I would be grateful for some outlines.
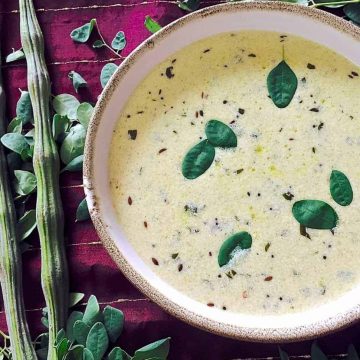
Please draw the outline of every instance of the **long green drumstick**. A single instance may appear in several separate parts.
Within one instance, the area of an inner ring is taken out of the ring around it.
[[[22,261],[20,248],[16,232],[16,214],[11,190],[8,177],[8,171],[6,157],[2,145],[0,145],[0,271],[0,277],[8,328],[11,344],[11,352],[13,360],[28,360],[37,359],[31,340],[26,320],[23,296],[22,271]],[[0,70],[0,138],[5,132],[6,127],[5,120],[5,94],[3,88],[1,72]],[[0,55],[0,66],[1,64],[1,53]]]
[[[50,92],[50,82],[44,56],[44,45],[43,36],[36,15],[32,0],[19,0],[20,6],[20,24],[21,40],[27,63],[28,88],[33,108],[35,129],[33,165],[37,181],[37,200],[36,209],[37,225],[40,239],[42,264],[41,271],[42,285],[48,311],[49,333],[49,345],[48,360],[55,360],[57,355],[54,346],[57,333],[65,324],[67,318],[69,289],[68,282],[68,272],[64,244],[64,218],[59,188],[59,157],[56,145],[52,135],[49,110]]]

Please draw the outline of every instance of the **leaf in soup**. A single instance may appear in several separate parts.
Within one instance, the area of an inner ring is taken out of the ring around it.
[[[87,87],[87,83],[85,79],[78,73],[74,71],[70,71],[68,75],[68,76],[72,82],[74,88],[76,92],[77,94],[79,89],[79,88],[86,87]]]
[[[119,31],[116,35],[112,41],[111,46],[114,50],[119,51],[123,50],[125,48],[126,44],[126,39],[125,34],[123,31]]]
[[[66,116],[71,120],[76,120],[77,118],[77,110],[80,104],[80,103],[73,95],[69,94],[61,94],[56,96],[55,96],[53,100],[53,106],[56,113],[62,116]]]
[[[113,74],[114,74],[118,67],[118,66],[113,63],[108,63],[102,68],[100,76],[100,80],[102,87],[103,88],[104,88],[110,79]]]
[[[30,95],[28,91],[21,91],[21,94],[16,106],[16,116],[22,120],[23,124],[25,124],[29,122],[33,122],[33,112],[31,100]]]
[[[68,134],[65,138],[61,146],[60,151],[60,155],[61,159],[64,164],[69,164],[72,160],[81,155],[83,155],[86,135],[86,130],[81,124],[77,124],[71,128]]]
[[[220,248],[218,256],[218,263],[220,267],[221,267],[229,263],[229,261],[233,258],[235,250],[246,250],[251,248],[252,244],[252,237],[248,232],[242,231],[231,236],[224,241]]]
[[[124,315],[122,311],[107,305],[103,311],[104,324],[110,339],[112,343],[116,342],[119,337],[120,336],[123,329],[124,319]]]
[[[33,209],[28,211],[20,218],[18,222],[17,227],[18,240],[21,241],[25,240],[35,229],[37,227],[36,218],[36,211]]]
[[[345,6],[343,10],[345,14],[349,19],[355,23],[355,24],[360,25],[360,3],[352,3],[354,4],[349,4]]]
[[[91,328],[87,337],[86,344],[86,348],[90,350],[95,360],[101,360],[103,357],[109,345],[108,335],[104,326],[101,322],[97,322]]]
[[[77,209],[76,214],[76,221],[79,222],[85,221],[89,219],[90,219],[90,215],[86,199],[85,197],[80,203]]]
[[[134,355],[133,360],[144,360],[153,358],[166,359],[167,359],[169,353],[170,345],[170,338],[168,337],[169,338],[162,339],[147,345],[137,350],[136,350]]]
[[[26,137],[21,134],[15,133],[7,133],[9,134],[4,134],[1,138],[1,142],[5,147],[18,154],[21,155],[26,151],[26,153],[29,149],[29,145],[25,138]]]
[[[350,205],[353,199],[353,193],[350,181],[345,174],[337,170],[333,170],[330,177],[330,189],[331,195],[335,202],[342,206],[346,206]]]
[[[283,60],[270,72],[267,78],[267,86],[269,94],[271,98],[275,105],[279,108],[283,108],[287,107],[290,103],[296,91],[298,85],[298,81],[296,75],[286,62]]]
[[[76,42],[83,43],[87,42],[90,37],[91,34],[93,29],[96,24],[96,19],[91,19],[91,21],[75,29],[71,32],[70,37]]]
[[[16,193],[20,195],[28,195],[32,193],[36,188],[37,187],[37,183],[36,176],[32,173],[28,171],[20,170],[15,170],[14,172],[15,176],[14,185]]]
[[[226,148],[237,147],[237,138],[235,134],[231,128],[222,122],[215,120],[211,120],[206,124],[205,131],[208,140],[211,145],[218,147]]]
[[[77,110],[77,118],[80,123],[87,129],[92,115],[94,110],[93,106],[90,104],[86,102],[82,103],[81,103]]]
[[[185,156],[182,165],[182,173],[185,178],[190,179],[195,179],[204,173],[211,165],[214,159],[215,155],[215,148],[210,144],[208,140],[204,140],[199,143],[190,149]]]
[[[8,63],[20,60],[25,59],[25,55],[21,48],[18,50],[14,51],[8,55],[6,57],[6,63]]]
[[[338,220],[338,216],[336,212],[330,205],[323,201],[319,200],[302,200],[294,203],[292,210],[293,215],[299,223],[307,228],[318,229],[332,229],[336,227]]]
[[[23,126],[22,120],[21,118],[15,117],[8,125],[7,129],[7,133],[17,133],[21,134],[22,132],[22,124]]]
[[[145,17],[145,21],[144,24],[147,29],[148,30],[152,33],[155,33],[162,29],[162,26],[159,24],[152,18],[148,15]]]

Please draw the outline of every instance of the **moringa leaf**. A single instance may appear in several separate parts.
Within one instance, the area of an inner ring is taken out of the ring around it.
[[[198,177],[204,173],[211,165],[214,159],[215,155],[215,148],[206,140],[204,140],[199,143],[190,149],[185,156],[182,165],[182,173],[185,178],[190,179],[194,179]]]
[[[89,332],[86,342],[86,348],[90,350],[95,360],[101,360],[105,353],[109,345],[108,335],[106,331],[105,326],[100,322],[96,322],[92,327]]]
[[[251,235],[247,232],[243,231],[235,234],[226,239],[221,246],[219,251],[218,258],[218,263],[220,267],[226,265],[232,258],[236,249],[240,249],[243,250],[251,248],[252,244],[252,239]]]
[[[90,22],[83,25],[73,30],[70,35],[73,41],[81,43],[83,43],[87,42],[90,37],[91,34],[93,29],[96,24],[96,19],[91,19]]]
[[[133,358],[128,354],[124,351],[124,350],[119,347],[115,347],[109,354],[107,358],[107,360],[130,360]]]
[[[145,18],[144,24],[147,29],[148,30],[152,33],[155,33],[162,29],[162,26],[159,24],[153,19],[148,15]]]
[[[94,295],[91,295],[88,300],[88,302],[84,313],[83,322],[89,326],[91,327],[97,322],[102,321],[102,314],[101,314],[99,305],[97,299]]]
[[[307,228],[318,229],[332,229],[336,227],[338,220],[338,216],[334,209],[329,205],[323,201],[317,200],[302,200],[294,203],[292,210],[293,215],[299,223]]]
[[[137,350],[134,355],[133,360],[145,360],[153,358],[157,358],[166,360],[169,353],[170,343],[170,338],[168,337],[169,338],[162,339],[145,346]]]
[[[56,347],[57,353],[57,358],[59,359],[63,359],[63,358],[66,354],[70,347],[71,343],[67,338],[63,338],[60,342]]]
[[[69,134],[65,138],[61,146],[60,151],[60,155],[61,159],[64,164],[69,164],[72,160],[81,155],[83,155],[86,135],[86,130],[81,124],[77,124],[71,128]]]
[[[110,79],[113,74],[114,74],[118,67],[118,66],[113,63],[108,63],[102,68],[100,76],[100,80],[102,87],[103,88],[104,88]]]
[[[124,315],[122,311],[117,309],[110,306],[106,306],[103,311],[104,324],[110,339],[112,343],[116,342],[119,337],[120,336],[123,329],[124,321]]]
[[[279,108],[284,108],[289,105],[296,91],[298,83],[297,77],[293,71],[285,61],[284,59],[270,72],[267,78],[267,85],[270,96],[275,105]]]
[[[82,301],[84,297],[84,293],[72,292],[69,295],[69,308],[71,308],[78,304]]]
[[[15,174],[14,185],[16,193],[20,195],[28,195],[32,193],[36,188],[37,187],[37,183],[36,176],[32,173],[28,171],[20,170],[15,170],[14,173]]]
[[[314,360],[328,360],[327,356],[325,355],[319,347],[316,341],[315,340],[312,344],[311,349],[311,359]]]
[[[7,133],[17,133],[21,134],[22,132],[22,119],[20,118],[15,117],[8,125],[7,129]]]
[[[20,242],[24,240],[34,231],[37,226],[36,217],[36,210],[33,209],[28,211],[18,220],[17,227],[18,241],[21,241]]]
[[[342,206],[346,206],[350,205],[353,199],[353,193],[350,181],[345,174],[337,170],[333,170],[330,177],[330,189],[331,195],[335,202]]]
[[[21,48],[18,50],[14,51],[8,55],[6,57],[6,63],[8,63],[20,60],[25,59],[25,55]]]
[[[105,47],[106,46],[104,42],[101,40],[97,40],[93,43],[92,47],[96,49],[99,48]]]
[[[81,103],[77,110],[77,118],[79,122],[83,125],[85,129],[87,129],[92,115],[94,110],[93,106],[90,104],[86,102],[82,103]]]
[[[126,44],[126,39],[125,35],[123,31],[119,31],[116,35],[112,41],[111,46],[114,50],[119,51],[123,50],[125,48]]]
[[[79,222],[85,221],[91,218],[90,217],[88,206],[86,200],[86,198],[84,198],[80,203],[77,209],[76,214],[76,221]]]
[[[235,134],[231,128],[225,124],[217,120],[211,120],[206,124],[205,131],[208,140],[211,145],[218,147],[229,148],[237,146],[237,138]]]
[[[72,81],[73,86],[76,92],[77,93],[78,93],[78,89],[82,87],[87,87],[87,83],[85,79],[78,73],[74,71],[70,71],[68,75],[68,76]]]
[[[90,330],[90,327],[81,320],[76,320],[73,326],[73,335],[76,341],[81,345],[86,345],[86,341],[88,334]]]
[[[1,142],[5,147],[18,154],[21,155],[29,151],[30,147],[26,139],[22,134],[14,133],[10,133],[8,134],[4,134],[1,138]]]
[[[67,94],[61,94],[56,96],[55,96],[53,100],[53,106],[56,113],[62,116],[66,116],[71,120],[76,120],[77,116],[77,108],[79,107],[80,103],[73,95]]]
[[[23,124],[25,124],[29,122],[33,122],[33,112],[31,100],[30,95],[28,91],[21,91],[21,94],[16,106],[16,116],[22,120]]]
[[[66,116],[62,116],[58,114],[55,114],[53,118],[52,127],[52,131],[55,141],[61,142],[63,141],[67,134],[68,129],[70,125],[70,121],[68,117]]]
[[[76,321],[81,321],[83,317],[83,313],[78,311],[72,311],[67,321],[66,326],[66,335],[69,340],[73,342],[75,341],[74,329],[74,325]]]
[[[191,12],[197,10],[200,6],[201,0],[182,0],[178,2],[178,6],[182,9]]]
[[[75,345],[74,347],[73,345],[66,355],[63,360],[83,360],[83,358],[84,346],[80,345]]]
[[[74,172],[81,171],[83,167],[83,163],[84,155],[80,155],[72,160],[62,169],[60,173],[67,172],[65,171]]]
[[[83,356],[83,360],[94,360],[94,358],[90,350],[86,348],[84,348]]]
[[[352,21],[358,25],[360,25],[360,4],[358,3],[352,3],[354,4],[349,4],[344,7],[343,10],[346,16]]]

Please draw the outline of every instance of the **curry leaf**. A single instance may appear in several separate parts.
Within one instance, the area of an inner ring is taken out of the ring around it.
[[[113,344],[118,339],[123,329],[124,320],[124,316],[123,312],[117,309],[107,305],[103,311],[104,324],[110,339]]]
[[[92,326],[97,322],[102,320],[102,314],[101,314],[99,305],[97,299],[94,295],[91,295],[89,299],[84,313],[83,322],[87,324],[87,325],[91,327]]]
[[[147,29],[152,33],[155,33],[161,30],[162,26],[159,24],[153,19],[148,15],[145,17],[145,21],[144,24]]]
[[[76,320],[73,326],[73,335],[76,341],[81,345],[86,345],[86,341],[88,334],[90,330],[90,327],[81,320]]]
[[[76,221],[78,222],[85,221],[91,218],[90,217],[90,216],[87,203],[86,200],[86,198],[84,198],[80,203],[77,209],[76,214]]]
[[[37,183],[36,176],[32,173],[28,171],[19,170],[15,170],[14,172],[15,176],[14,184],[16,193],[20,195],[28,195],[32,193],[36,188],[37,187]]]
[[[73,86],[76,92],[78,92],[78,89],[82,87],[87,87],[87,83],[85,79],[78,73],[74,71],[70,71],[68,75],[68,76],[72,81]]]
[[[37,225],[36,220],[36,211],[34,209],[27,211],[19,220],[17,227],[18,241],[22,241],[25,239],[33,232]]]
[[[114,49],[118,51],[120,51],[124,49],[126,45],[126,39],[125,35],[123,31],[119,31],[116,35],[112,41],[111,46]]]
[[[90,350],[95,360],[101,360],[107,349],[109,344],[108,336],[106,330],[104,326],[101,322],[96,322],[92,327],[89,332],[86,342],[86,348]]]
[[[77,110],[77,118],[80,123],[87,129],[94,109],[92,105],[86,102],[82,103],[81,103]]]
[[[342,206],[346,206],[350,205],[353,199],[353,193],[351,185],[349,180],[345,174],[337,170],[333,170],[330,177],[330,189],[331,195],[335,202]]]
[[[154,358],[164,359],[166,360],[169,353],[170,343],[170,338],[164,338],[166,339],[159,340],[143,347],[137,350],[134,355],[133,360],[144,360]]]
[[[196,10],[199,8],[201,0],[183,0],[179,2],[178,5],[181,9],[191,12]]]
[[[84,43],[87,42],[95,25],[96,25],[96,19],[92,19],[89,23],[87,23],[82,26],[75,29],[71,32],[70,37],[76,42]]]
[[[8,55],[7,55],[6,59],[6,63],[14,62],[15,61],[25,59],[25,55],[21,48],[18,50],[14,51]]]
[[[21,94],[16,106],[16,116],[22,120],[23,124],[25,124],[29,122],[32,122],[33,118],[33,112],[30,95],[28,91],[21,91]]]
[[[298,83],[297,77],[293,71],[283,59],[269,74],[267,80],[267,85],[270,96],[275,105],[279,108],[283,108],[289,105],[296,91]]]
[[[56,113],[62,116],[67,116],[69,119],[74,120],[77,118],[77,108],[79,107],[80,103],[73,95],[67,94],[61,94],[56,96],[55,96],[53,100],[53,106]]]
[[[229,148],[230,147],[237,147],[237,138],[235,134],[231,128],[225,124],[217,120],[211,120],[206,124],[205,131],[206,135],[210,144],[217,147]]]
[[[114,74],[118,67],[113,63],[108,63],[102,68],[100,77],[100,81],[103,88],[104,88],[110,79],[113,74]]]
[[[182,173],[185,178],[190,179],[194,179],[198,177],[204,173],[211,165],[214,159],[215,155],[215,149],[207,140],[203,140],[198,144],[191,148],[185,156],[182,165]]]
[[[69,162],[61,171],[61,173],[68,171],[70,172],[74,172],[81,171],[83,167],[83,163],[84,155],[80,155]]]
[[[17,133],[21,134],[22,132],[22,119],[17,117],[15,117],[9,124],[7,128],[7,132],[10,133]]]
[[[64,116],[58,115],[60,114],[55,114],[53,118],[52,128],[53,136],[56,142],[57,141],[62,142],[65,137],[68,130],[70,124],[70,120],[69,119],[66,115]]]
[[[347,17],[351,20],[358,25],[360,25],[360,5],[359,3],[355,3],[353,4],[349,4],[345,6],[343,10]]]
[[[308,228],[319,229],[333,229],[337,224],[338,220],[338,216],[334,209],[329,205],[323,201],[317,200],[302,200],[294,203],[292,210],[293,215],[298,222],[302,225]]]
[[[66,334],[69,340],[73,342],[74,341],[75,341],[74,329],[74,325],[76,321],[81,321],[83,317],[83,313],[78,311],[73,311],[70,315],[67,321],[66,328]]]
[[[26,140],[25,136],[22,135],[17,133],[10,133],[8,134],[4,134],[1,138],[1,143],[6,147],[12,151],[20,155],[21,155],[25,152],[23,151],[28,151],[30,147],[29,146],[28,142]]]
[[[62,144],[60,151],[60,156],[63,163],[68,164],[74,159],[82,154],[83,156],[86,134],[86,130],[81,124],[77,124],[71,128],[69,134],[65,138]]]
[[[247,232],[243,231],[235,234],[231,236],[225,240],[220,248],[218,256],[218,263],[220,267],[225,265],[234,257],[234,253],[237,249],[242,250],[251,248],[252,244],[252,239],[251,235]]]

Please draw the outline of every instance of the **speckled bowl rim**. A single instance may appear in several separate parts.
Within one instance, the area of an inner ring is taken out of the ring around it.
[[[299,341],[325,335],[349,326],[360,319],[360,302],[343,314],[330,317],[324,321],[319,321],[308,325],[289,328],[251,328],[222,323],[205,317],[172,301],[168,298],[138,273],[136,269],[129,263],[119,249],[107,230],[108,226],[99,208],[94,180],[94,166],[93,162],[95,150],[93,146],[105,108],[114,91],[133,63],[158,41],[190,22],[219,13],[254,10],[277,11],[297,14],[326,24],[360,41],[360,29],[354,25],[335,16],[320,10],[303,6],[274,1],[272,2],[247,2],[215,5],[187,15],[173,22],[149,38],[141,44],[126,58],[105,88],[100,97],[89,125],[85,147],[84,168],[84,189],[88,202],[92,221],[104,246],[115,262],[127,278],[143,293],[169,313],[189,324],[216,334],[241,340],[263,342]]]

